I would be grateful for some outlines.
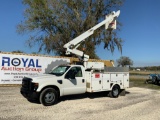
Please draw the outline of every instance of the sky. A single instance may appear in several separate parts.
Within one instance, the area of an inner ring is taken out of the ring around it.
[[[102,59],[107,60],[112,60],[116,61],[118,59],[122,56],[126,56],[130,58],[133,62],[133,66],[135,67],[152,66],[160,66],[160,53],[159,55],[160,49],[160,12],[159,14],[160,8],[160,0],[126,0],[122,7],[120,7],[120,11],[121,11],[120,15],[118,19],[122,24],[121,31],[118,32],[118,36],[124,40],[122,50],[122,55],[116,48],[113,54],[112,53],[108,51],[103,49],[103,45],[97,46],[96,52],[98,56]],[[25,6],[23,5],[21,0],[1,0],[0,9],[0,51],[7,52],[11,52],[16,50],[20,50],[26,53],[38,52],[38,46],[36,46],[32,48],[27,47],[25,43],[28,37],[28,35],[19,35],[16,31],[16,27],[20,22],[24,20],[24,18],[23,14],[25,10]],[[40,52],[43,54],[46,52]],[[53,53],[49,55],[54,55]]]

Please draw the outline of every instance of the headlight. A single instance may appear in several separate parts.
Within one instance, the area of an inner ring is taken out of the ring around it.
[[[36,91],[38,89],[39,83],[32,83],[32,90]]]
[[[152,79],[152,76],[149,76],[149,79]]]

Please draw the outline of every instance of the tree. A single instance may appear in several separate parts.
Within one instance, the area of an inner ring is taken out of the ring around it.
[[[128,66],[132,66],[133,64],[133,62],[129,57],[123,56],[121,57],[117,60],[118,67],[119,66],[126,67],[128,64]]]
[[[32,47],[38,43],[39,45],[39,52],[44,50],[48,53],[53,52],[57,55],[65,56],[65,51],[63,45],[92,27],[104,19],[106,14],[110,13],[113,9],[116,10],[123,4],[124,0],[97,0],[99,1],[93,0],[23,0],[23,4],[27,6],[24,14],[25,20],[17,26],[17,32],[21,34],[28,33],[31,35],[27,41],[27,46]],[[94,35],[88,38],[79,48],[80,49],[85,46],[86,48],[85,54],[88,54],[92,58],[99,58],[96,54],[96,45],[104,44],[104,49],[108,49],[113,53],[116,46],[122,53],[122,42],[123,42],[121,38],[117,37],[117,31],[112,32],[106,31],[103,27],[95,31]],[[120,24],[118,21],[118,30],[120,26]]]
[[[19,50],[14,50],[16,51],[12,51],[12,53],[25,53],[23,51]]]
[[[31,54],[36,54],[34,55],[38,54],[36,52],[32,52]]]

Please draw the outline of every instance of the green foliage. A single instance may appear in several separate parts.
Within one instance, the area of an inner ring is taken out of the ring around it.
[[[144,69],[152,71],[159,71],[160,70],[160,66],[151,66],[149,67],[144,67]]]
[[[39,53],[33,52],[30,54],[35,54],[35,55]]]
[[[16,51],[12,51],[12,53],[25,53],[23,51],[19,50],[14,50]]]
[[[160,71],[160,66],[146,66],[144,67],[131,67],[131,70],[141,69],[141,71]]]
[[[120,66],[124,67],[128,65],[128,66],[132,66],[133,64],[133,62],[129,57],[123,56],[121,57],[117,60],[118,67],[119,66]]]
[[[25,20],[18,25],[17,29],[18,33],[22,34],[29,33],[31,37],[27,40],[27,44],[31,47],[38,43],[39,45],[39,51],[44,50],[49,53],[53,51],[57,55],[65,55],[65,51],[63,45],[92,27],[104,19],[106,14],[110,13],[113,9],[117,10],[119,6],[121,6],[124,0],[97,0],[99,1],[93,0],[23,0],[23,4],[27,7],[24,13]],[[122,53],[122,42],[123,42],[121,38],[117,37],[116,31],[111,33],[103,28],[100,28],[90,37],[80,46],[80,49],[85,46],[86,48],[86,53],[92,58],[98,58],[95,51],[95,46],[101,44],[99,43],[104,43],[104,49],[108,49],[113,53],[116,46]],[[118,21],[118,27],[120,24]]]
[[[158,85],[152,84],[150,83],[146,84],[145,81],[147,80],[136,78],[138,79],[134,78],[135,79],[131,78],[130,81],[130,85],[132,82],[133,85],[129,87],[138,87],[142,88],[153,89],[160,90],[160,86]]]

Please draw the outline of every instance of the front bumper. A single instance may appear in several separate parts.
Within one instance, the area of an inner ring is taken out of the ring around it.
[[[35,91],[29,91],[21,87],[20,92],[23,96],[29,100],[38,100],[40,95],[40,93]]]

